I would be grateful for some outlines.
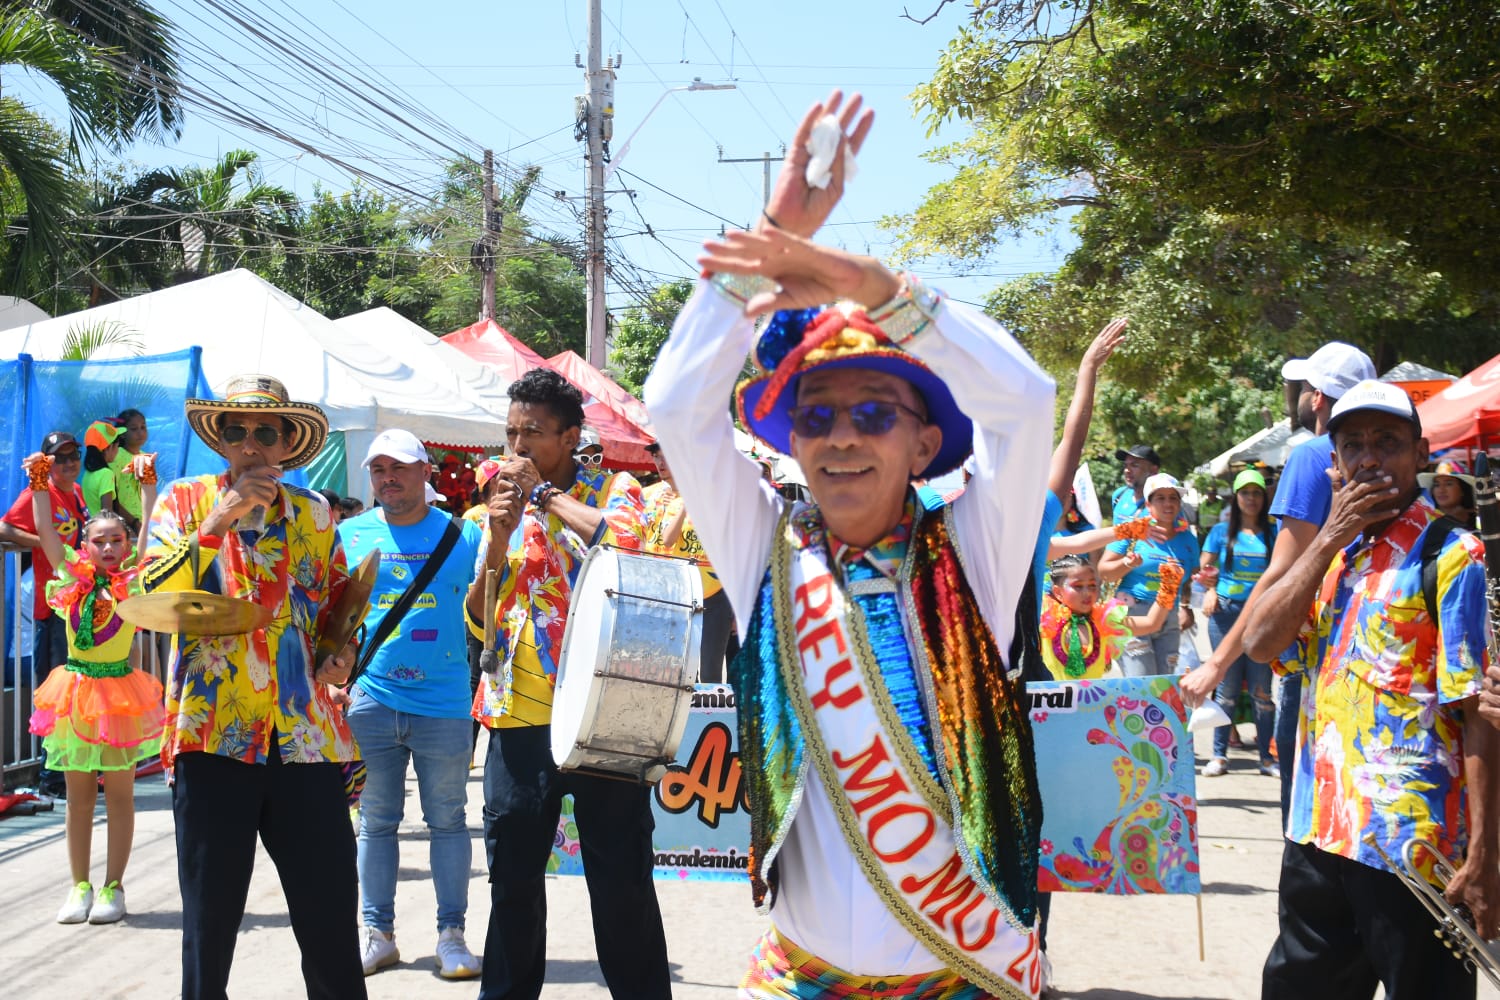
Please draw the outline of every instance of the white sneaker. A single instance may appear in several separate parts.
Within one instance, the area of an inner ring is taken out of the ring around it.
[[[1225,775],[1228,771],[1228,764],[1226,758],[1214,757],[1204,766],[1201,773],[1205,777],[1216,777]]]
[[[364,974],[368,976],[385,967],[399,963],[400,956],[392,934],[386,934],[370,927],[362,927],[361,932],[361,953]]]
[[[59,911],[56,919],[58,923],[66,924],[81,923],[87,921],[94,899],[93,885],[86,881],[81,881],[71,888],[67,899]]]
[[[436,955],[440,977],[447,979],[465,979],[481,975],[481,960],[467,948],[462,928],[450,927],[441,931],[436,948]]]
[[[95,902],[90,910],[88,919],[91,924],[106,924],[116,922],[126,915],[125,893],[118,881],[114,881],[99,889]]]

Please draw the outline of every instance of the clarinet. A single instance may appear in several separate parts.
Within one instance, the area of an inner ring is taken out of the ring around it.
[[[1500,609],[1500,500],[1496,500],[1500,485],[1492,473],[1487,455],[1480,451],[1475,461],[1475,504],[1480,538],[1485,546],[1486,590],[1489,624],[1487,641],[1491,666],[1500,665]]]

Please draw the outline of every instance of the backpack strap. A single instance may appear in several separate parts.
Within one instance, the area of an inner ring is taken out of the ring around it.
[[[1420,553],[1424,605],[1429,617],[1435,624],[1439,622],[1438,578],[1438,558],[1443,547],[1454,530],[1467,531],[1466,526],[1452,517],[1444,515],[1429,524],[1423,536]]]

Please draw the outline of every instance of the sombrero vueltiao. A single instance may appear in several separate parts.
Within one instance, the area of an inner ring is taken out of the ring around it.
[[[282,417],[292,428],[286,444],[286,453],[279,465],[285,470],[307,465],[317,454],[327,438],[328,422],[325,413],[315,404],[290,401],[284,384],[275,378],[263,375],[244,375],[230,379],[223,391],[224,399],[190,399],[185,402],[186,419],[196,434],[215,451],[227,457],[220,435],[220,415],[232,412],[251,412]]]
[[[753,359],[765,372],[742,382],[735,393],[739,417],[749,431],[779,453],[791,454],[791,410],[796,404],[798,379],[809,371],[844,368],[868,369],[895,375],[911,383],[926,404],[929,422],[942,430],[942,441],[937,454],[917,478],[931,479],[957,468],[972,450],[972,420],[962,412],[944,381],[918,358],[894,344],[863,310],[843,303],[820,310],[797,310],[777,312],[758,338]]]
[[[1417,478],[1419,486],[1423,488],[1430,488],[1437,477],[1442,476],[1454,478],[1467,485],[1472,490],[1476,484],[1476,477],[1467,473],[1466,467],[1459,461],[1452,459],[1446,459],[1438,463],[1432,472],[1420,473]]]

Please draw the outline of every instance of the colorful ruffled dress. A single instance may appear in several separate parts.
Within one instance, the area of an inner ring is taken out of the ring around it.
[[[1126,620],[1129,616],[1129,604],[1117,599],[1095,606],[1088,615],[1076,614],[1050,595],[1044,597],[1040,626],[1042,659],[1055,680],[1100,679],[1123,651],[1131,636]]]
[[[130,667],[129,656],[135,629],[116,613],[116,602],[141,592],[136,570],[104,573],[70,547],[65,547],[65,561],[47,587],[47,602],[65,621],[69,657],[64,667],[52,670],[34,695],[34,711],[30,720],[30,732],[44,737],[49,767],[61,771],[105,771],[133,769],[138,761],[158,756],[165,726],[163,686],[150,674]]]

